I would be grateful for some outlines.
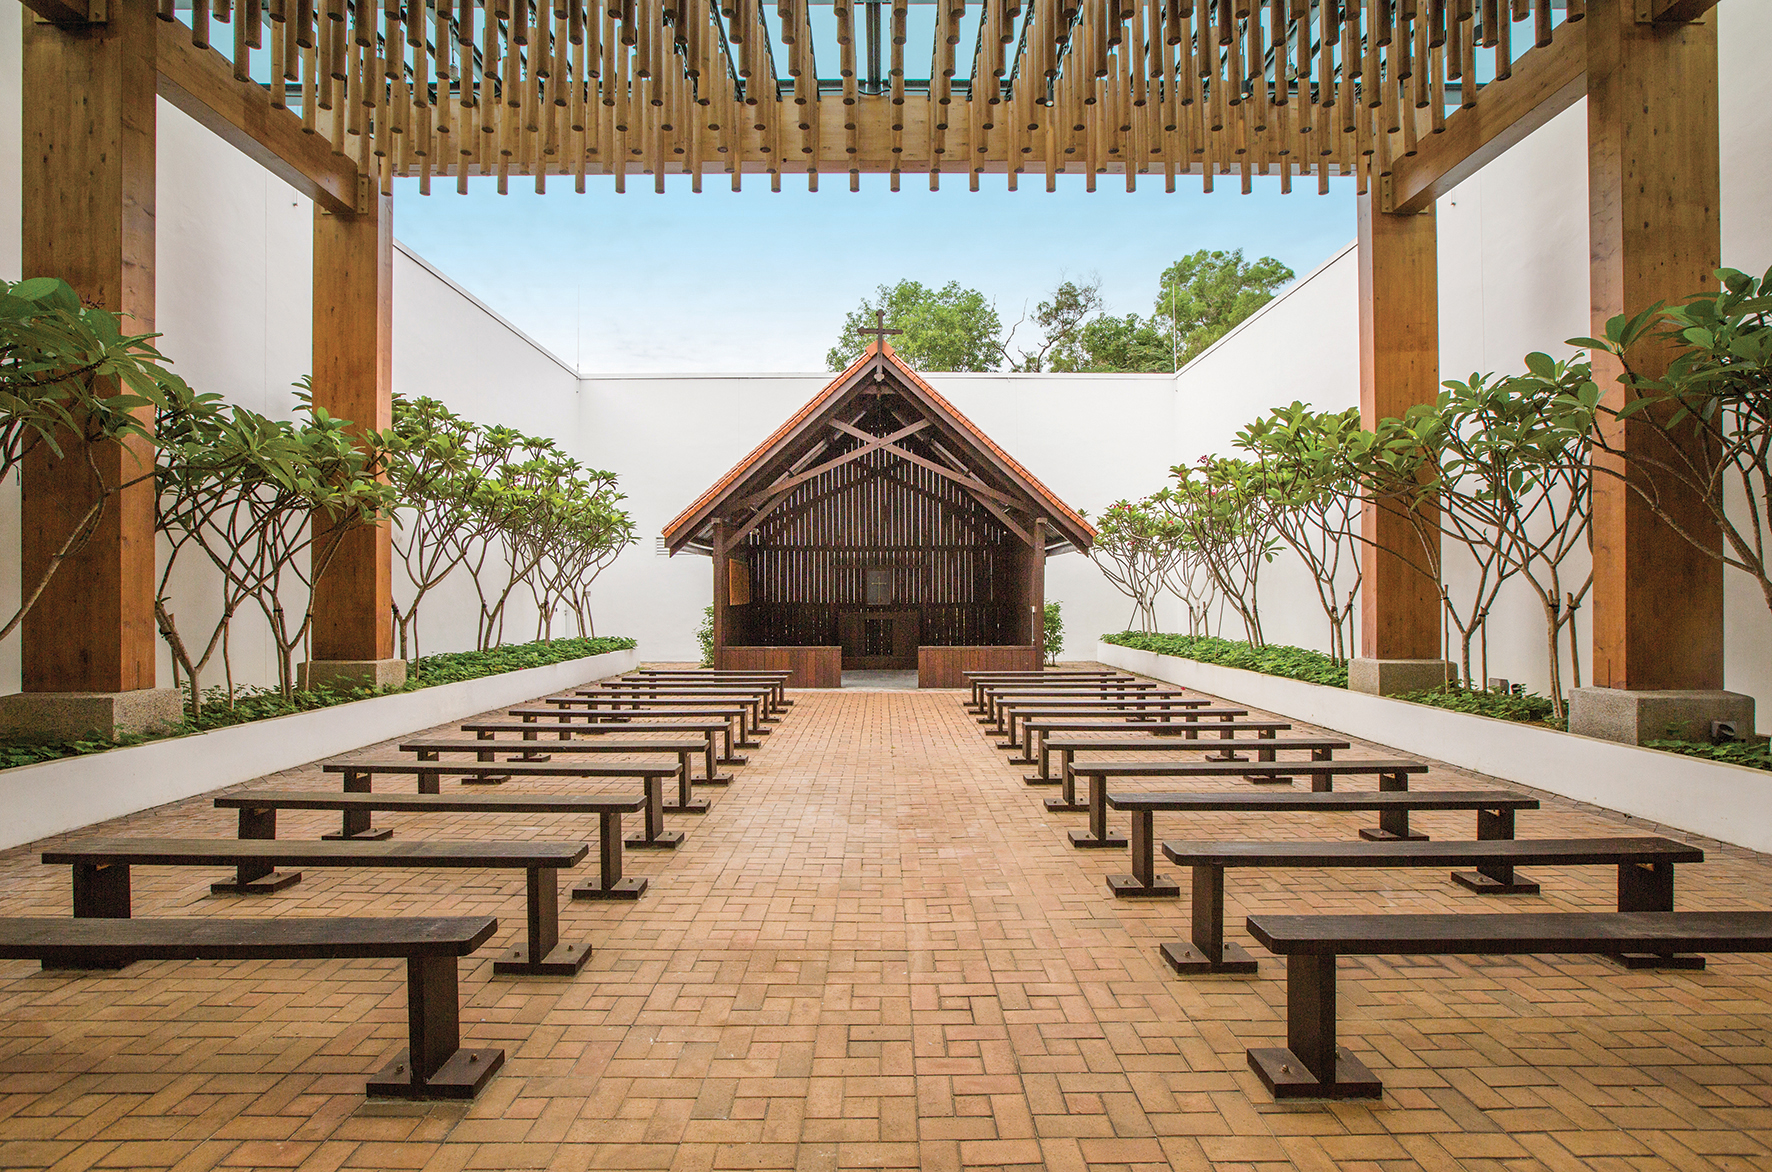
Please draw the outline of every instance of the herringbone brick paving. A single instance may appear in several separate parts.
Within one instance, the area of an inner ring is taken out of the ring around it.
[[[653,881],[638,904],[562,904],[562,935],[594,944],[592,961],[576,979],[494,977],[491,945],[462,963],[464,1041],[507,1048],[510,1062],[472,1105],[366,1103],[361,1081],[405,1043],[405,988],[398,962],[139,963],[117,974],[59,975],[0,961],[0,1168],[684,1168],[1085,1168],[1601,1170],[1772,1168],[1772,957],[1714,957],[1707,972],[1628,972],[1595,957],[1345,959],[1341,977],[1342,1039],[1385,1080],[1383,1104],[1274,1105],[1245,1064],[1244,1048],[1284,1039],[1284,980],[1270,957],[1260,978],[1174,978],[1156,945],[1185,934],[1186,901],[1115,901],[1102,881],[1127,866],[1124,852],[1074,852],[1063,839],[1080,815],[1053,816],[950,692],[796,693],[797,706],[702,818],[671,817],[689,838],[676,853],[629,853],[626,868]],[[315,870],[285,894],[253,900],[208,895],[209,872],[143,867],[134,876],[138,915],[499,914],[501,946],[522,932],[522,879],[509,873]],[[1544,895],[1484,900],[1431,871],[1238,871],[1230,874],[1225,922],[1238,941],[1248,912],[1599,910],[1614,906],[1611,868],[1532,868]],[[1679,870],[1678,907],[1772,907],[1772,859],[1705,841],[1709,862]],[[592,838],[593,826],[562,816],[380,815],[402,836]],[[1347,837],[1373,816],[1158,818],[1168,837]],[[0,914],[68,914],[68,872],[36,862],[41,843],[0,854]],[[231,836],[234,821],[203,796],[85,830],[85,834]],[[1544,810],[1520,814],[1521,837],[1647,832],[1659,829],[1547,796]],[[1440,839],[1472,836],[1472,814],[1417,815],[1413,822]],[[282,835],[305,838],[335,827],[337,815],[284,813]],[[308,767],[261,779],[251,786],[331,788],[337,782]],[[1437,765],[1418,787],[1489,787],[1494,781]]]

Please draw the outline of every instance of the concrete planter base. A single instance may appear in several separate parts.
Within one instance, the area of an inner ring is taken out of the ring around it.
[[[1759,851],[1772,852],[1772,772],[1704,760],[1571,734],[1098,642],[1097,658],[1106,664],[1198,690],[1395,749]]]
[[[639,661],[638,650],[627,650],[381,697],[91,755],[61,759],[0,771],[0,849],[181,799],[633,669]]]

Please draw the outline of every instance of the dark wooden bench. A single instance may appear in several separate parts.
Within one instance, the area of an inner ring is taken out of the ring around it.
[[[631,900],[639,898],[649,883],[645,877],[623,877],[621,815],[645,809],[645,795],[604,796],[600,795],[495,794],[449,795],[257,791],[214,798],[215,807],[238,809],[238,839],[276,839],[278,809],[339,810],[348,818],[355,811],[366,817],[373,811],[424,813],[557,813],[599,816],[599,881],[576,885],[571,892],[574,899]]]
[[[590,850],[584,843],[539,841],[523,842],[423,841],[395,842],[119,838],[87,840],[42,853],[44,864],[72,866],[73,915],[84,918],[129,919],[131,866],[235,867],[236,880],[212,884],[212,892],[230,894],[269,893],[301,878],[277,871],[279,867],[519,869],[526,871],[527,931],[525,943],[507,950],[494,964],[495,973],[573,975],[591,955],[589,945],[560,943],[557,917],[558,871],[576,866]]]
[[[1215,792],[1108,794],[1107,806],[1131,815],[1130,840],[1132,874],[1110,876],[1106,883],[1115,896],[1179,896],[1179,884],[1155,873],[1154,813],[1251,812],[1267,814],[1282,812],[1326,813],[1376,811],[1387,840],[1425,840],[1427,836],[1411,831],[1407,820],[1411,811],[1476,811],[1478,840],[1511,839],[1515,837],[1515,815],[1518,810],[1539,809],[1539,800],[1502,791],[1391,791],[1293,794],[1284,792]]]
[[[979,716],[979,723],[995,723],[997,706],[1007,700],[1037,697],[1066,698],[1121,698],[1134,697],[1153,692],[1171,692],[1175,690],[1149,681],[1129,680],[1104,680],[1084,683],[1048,684],[1022,683],[990,683],[981,688],[983,711]]]
[[[603,708],[589,698],[574,695],[544,697],[543,703],[562,709],[575,709],[573,714],[593,720],[612,721],[635,720],[649,721],[669,718],[674,716],[715,715],[726,717],[734,722],[738,739],[733,743],[736,747],[749,749],[760,748],[762,743],[751,738],[757,735],[767,735],[769,730],[755,728],[750,721],[752,706],[693,698],[667,698],[651,700],[648,707],[621,710]],[[511,714],[517,714],[519,709],[510,709]]]
[[[1407,791],[1409,775],[1428,772],[1425,763],[1402,760],[1354,760],[1297,762],[1199,761],[1125,762],[1072,762],[1072,774],[1086,779],[1089,789],[1089,831],[1070,831],[1070,843],[1077,848],[1117,848],[1127,845],[1127,840],[1107,827],[1106,783],[1109,778],[1219,778],[1269,774],[1290,780],[1291,773],[1312,773],[1312,792],[1333,792],[1334,777],[1377,775],[1379,791]],[[1387,838],[1382,826],[1361,832],[1363,837]],[[1213,747],[1213,741],[1197,742],[1201,747]]]
[[[1075,792],[1075,761],[1077,752],[1183,753],[1194,752],[1216,754],[1201,759],[1222,763],[1248,761],[1242,752],[1253,751],[1260,762],[1275,762],[1279,750],[1310,752],[1312,761],[1332,760],[1334,752],[1351,748],[1351,742],[1332,738],[1310,736],[1282,738],[1263,736],[1252,741],[1225,737],[1205,740],[1147,734],[1135,737],[1099,738],[1068,736],[1048,737],[1047,748],[1060,754],[1060,783],[1063,788],[1061,798],[1047,800],[1045,804],[1049,812],[1089,810],[1090,804],[1077,802]],[[1264,782],[1291,782],[1291,776],[1270,777],[1258,774],[1248,780]]]
[[[626,676],[591,684],[576,690],[582,694],[632,694],[642,696],[699,696],[732,697],[748,701],[752,696],[760,698],[759,714],[762,719],[773,722],[779,721],[777,699],[786,690],[780,681],[723,679],[714,681],[681,680],[656,676],[636,677]]]
[[[769,711],[769,688],[744,688],[655,685],[649,688],[643,685],[630,686],[617,683],[577,689],[574,694],[591,703],[592,707],[607,705],[613,710],[625,707],[666,706],[678,703],[716,703],[722,701],[741,704],[749,709],[752,734],[766,736],[780,719]]]
[[[648,740],[621,739],[612,737],[572,741],[550,746],[551,751],[566,755],[639,754],[674,754],[678,760],[678,796],[675,803],[666,802],[662,808],[667,812],[705,814],[709,808],[708,800],[693,798],[691,792],[691,759],[705,750],[705,743],[702,739]],[[401,743],[397,748],[402,752],[412,752],[419,760],[437,760],[442,753],[474,753],[478,761],[493,762],[497,760],[498,742],[486,739],[467,741],[450,738],[422,738]],[[510,757],[511,762],[545,763],[551,756],[530,751]]]
[[[992,682],[1041,681],[1082,681],[1094,679],[1135,679],[1129,673],[1110,671],[974,671],[962,672],[962,678],[967,680],[971,695],[963,706],[975,712],[981,709],[983,704],[981,693],[982,688]]]
[[[636,720],[631,713],[617,718],[601,710],[578,710],[557,706],[518,706],[505,711],[524,725],[549,723],[556,727],[536,731],[554,732],[561,740],[578,735],[604,735],[614,732],[671,732],[681,730],[706,731],[710,736],[719,735],[723,750],[714,758],[719,764],[745,765],[749,758],[735,752],[735,746],[742,745],[743,737],[734,733],[740,708],[712,709],[690,712],[671,711],[647,714]],[[462,724],[463,731],[480,732],[476,725]],[[497,726],[490,731],[505,731],[504,722],[488,722]],[[710,772],[708,776],[716,778],[722,776]]]
[[[1374,915],[1257,915],[1246,918],[1249,935],[1287,961],[1287,1047],[1248,1049],[1248,1063],[1276,1098],[1381,1098],[1381,1081],[1337,1041],[1336,961],[1340,955],[1484,956],[1536,954],[1625,956],[1718,953],[1761,953],[1772,951],[1772,912],[1756,910],[1681,912],[1666,910],[1611,913],[1426,914]]]
[[[770,689],[772,707],[781,712],[795,703],[786,697],[786,690],[792,672],[743,672],[725,673],[709,679],[705,674],[685,671],[675,672],[660,670],[639,670],[619,677],[623,682],[654,681],[678,684],[717,683],[764,686]]]
[[[1246,721],[1247,709],[1210,706],[1190,708],[1178,714],[1180,719],[1154,722],[1125,715],[1105,715],[1092,718],[1036,716],[1022,720],[1021,756],[1008,758],[1010,764],[1038,765],[1039,773],[1023,776],[1029,784],[1061,784],[1062,778],[1050,774],[1050,756],[1044,743],[1052,733],[1104,732],[1130,735],[1135,733],[1196,739],[1203,730],[1217,733],[1221,739],[1230,739],[1237,731],[1254,731],[1263,736],[1293,727],[1288,723],[1279,721]],[[1013,749],[1010,744],[1001,744],[998,748]]]
[[[1209,701],[1200,697],[1189,697],[1178,693],[1144,693],[1135,699],[1051,699],[1039,698],[1005,701],[997,706],[1000,723],[993,729],[1001,738],[999,748],[1012,749],[1016,747],[1015,720],[1044,716],[1086,716],[1116,713],[1135,721],[1158,722],[1183,718],[1184,711],[1208,706]]]
[[[1008,759],[1011,764],[1033,764],[1039,766],[1036,773],[1023,775],[1027,785],[1061,785],[1065,778],[1050,772],[1051,737],[1099,733],[1196,740],[1202,731],[1216,733],[1221,740],[1233,739],[1238,732],[1254,732],[1258,739],[1267,739],[1292,728],[1289,722],[1244,720],[1246,709],[1214,708],[1189,709],[1184,720],[1154,724],[1121,720],[1084,720],[1040,719],[1023,721],[1022,756]]]
[[[315,918],[294,916],[256,919],[186,918],[119,919],[0,918],[0,959],[39,960],[49,969],[116,969],[138,960],[262,960],[370,958],[404,959],[407,967],[408,1046],[366,1084],[368,1095],[416,1099],[473,1099],[506,1059],[502,1048],[465,1049],[460,1046],[458,958],[472,954],[497,931],[494,917]]]
[[[542,729],[533,720],[511,721],[465,721],[458,726],[462,732],[475,734],[478,739],[493,741],[501,733],[518,735],[524,741],[539,741],[544,730],[559,742],[572,742],[578,736],[609,736],[626,733],[696,734],[702,738],[695,751],[704,758],[704,775],[691,777],[692,784],[725,786],[731,783],[734,775],[717,771],[721,733],[730,741],[730,724],[718,719],[701,721],[691,720],[679,722],[612,722],[568,721],[556,729]],[[525,748],[516,759],[545,760],[545,755],[531,756],[538,751]],[[550,715],[558,710],[544,710]]]
[[[1660,837],[1582,839],[1360,842],[1220,842],[1164,841],[1163,854],[1175,863],[1192,868],[1191,941],[1162,944],[1164,958],[1177,973],[1254,972],[1257,964],[1242,948],[1223,939],[1224,871],[1228,867],[1291,868],[1359,867],[1377,869],[1453,866],[1475,866],[1475,873],[1453,872],[1452,879],[1484,894],[1536,894],[1540,886],[1516,878],[1516,866],[1616,865],[1618,911],[1672,911],[1675,863],[1703,861],[1701,849]],[[1662,958],[1665,964],[1691,967],[1684,958]]]

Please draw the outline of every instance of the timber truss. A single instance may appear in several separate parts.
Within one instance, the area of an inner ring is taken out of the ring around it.
[[[878,343],[663,531],[668,550],[710,553],[717,547],[733,549],[761,527],[783,524],[872,477],[892,477],[909,465],[949,483],[1028,547],[1039,544],[1048,555],[1091,548],[1094,530],[905,365],[891,348]],[[831,475],[858,461],[868,465],[860,477]],[[919,491],[907,478],[904,487]]]
[[[891,173],[966,176],[974,190],[983,173],[1043,175],[1049,191],[1060,174],[1121,175],[1130,189],[1141,175],[1198,175],[1208,191],[1215,177],[1277,175],[1283,192],[1307,175],[1325,192],[1332,174],[1378,184],[1383,211],[1415,211],[1586,93],[1582,19],[1589,4],[1634,4],[1638,21],[1698,19],[1715,0],[953,0],[254,0],[159,0],[161,93],[336,211],[363,210],[374,187],[389,195],[394,177],[452,178],[464,192],[470,175],[531,176],[540,191],[550,176],[612,175],[618,192],[632,175],[688,174],[699,191],[704,174],[727,175],[736,190],[744,173],[801,174],[815,190],[820,174]],[[64,25],[104,20],[104,6],[146,0],[26,0],[44,18]]]

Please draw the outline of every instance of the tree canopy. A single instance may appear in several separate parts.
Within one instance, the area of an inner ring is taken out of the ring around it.
[[[998,369],[1003,360],[1002,323],[993,303],[977,290],[964,288],[952,280],[938,290],[909,279],[878,287],[874,296],[846,317],[838,343],[825,356],[829,369],[839,372],[860,356],[872,340],[859,331],[874,328],[876,312],[883,312],[886,326],[904,331],[890,342],[908,363],[922,369],[946,371],[989,371]]]
[[[1170,266],[1162,273],[1153,315],[1172,336],[1176,349],[1175,370],[1184,365],[1270,300],[1280,288],[1295,278],[1294,271],[1269,256],[1247,263],[1240,248],[1229,252],[1198,250]]]

